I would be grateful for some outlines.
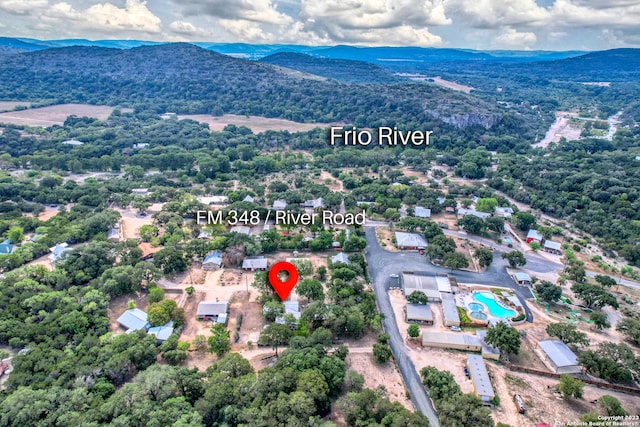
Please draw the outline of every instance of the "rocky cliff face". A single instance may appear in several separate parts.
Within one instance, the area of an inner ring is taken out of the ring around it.
[[[446,123],[461,128],[477,125],[483,126],[484,128],[488,129],[500,122],[502,115],[495,113],[483,113],[477,112],[463,113],[449,114],[434,110],[425,110],[425,112]]]

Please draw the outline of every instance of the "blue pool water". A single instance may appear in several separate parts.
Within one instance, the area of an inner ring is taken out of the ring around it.
[[[474,311],[482,311],[484,308],[485,307],[481,304],[475,302],[471,302],[468,306],[470,310]]]
[[[501,318],[506,318],[511,317],[515,315],[515,311],[508,309],[504,308],[496,302],[493,293],[489,292],[476,292],[473,297],[476,300],[485,304],[493,316]]]

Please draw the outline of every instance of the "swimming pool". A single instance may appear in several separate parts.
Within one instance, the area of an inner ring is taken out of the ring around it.
[[[468,308],[472,311],[481,311],[485,308],[484,307],[482,304],[475,302],[471,302],[470,304],[469,302]]]
[[[496,302],[494,294],[490,292],[476,292],[473,296],[474,299],[485,304],[493,316],[501,318],[506,318],[514,316],[516,314],[514,310],[507,309],[503,307]]]
[[[473,318],[482,321],[487,320],[487,316],[484,312],[478,311],[473,311],[468,315]]]

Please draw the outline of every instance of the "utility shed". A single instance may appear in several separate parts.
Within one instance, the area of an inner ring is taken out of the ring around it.
[[[542,359],[548,367],[558,374],[563,374],[580,373],[581,369],[578,363],[576,355],[560,340],[548,340],[538,342],[538,346],[542,353]]]
[[[445,333],[424,331],[422,334],[422,345],[425,347],[434,347],[450,349],[471,351],[478,352],[481,350],[481,341],[477,336],[468,334],[458,333]]]
[[[444,321],[444,326],[460,326],[460,322],[461,323],[457,308],[453,295],[449,293],[442,293],[442,309]]]
[[[531,277],[529,274],[522,272],[515,272],[513,276],[516,282],[520,285],[531,285]]]
[[[341,263],[348,265],[350,264],[350,262],[348,258],[345,254],[341,252],[335,256],[334,255],[331,259],[332,264]]]
[[[415,217],[422,218],[430,218],[431,216],[431,209],[420,206],[416,206],[414,214]]]
[[[396,240],[396,244],[399,249],[418,250],[425,249],[427,245],[427,240],[423,235],[416,233],[396,232],[395,235]]]
[[[495,396],[485,363],[481,356],[473,354],[467,354],[467,365],[474,387],[475,394],[482,400],[487,402],[494,398]]]
[[[555,254],[560,255],[562,254],[562,250],[561,245],[559,242],[554,242],[549,240],[545,240],[543,247],[543,249],[547,252]]]
[[[203,270],[212,271],[219,269],[222,265],[222,253],[219,251],[213,251],[208,254],[203,261],[202,266]]]
[[[433,324],[433,315],[430,307],[427,303],[426,305],[420,304],[410,304],[412,303],[406,305],[406,316],[407,322],[417,323],[431,325]]]

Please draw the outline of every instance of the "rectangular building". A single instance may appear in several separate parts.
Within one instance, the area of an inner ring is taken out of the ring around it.
[[[426,248],[427,244],[426,238],[422,235],[417,233],[395,232],[396,245],[399,249],[412,250],[422,250]]]
[[[578,363],[576,355],[561,340],[547,340],[538,342],[538,346],[543,360],[548,367],[558,374],[565,374],[580,373],[581,369]]]
[[[449,293],[441,293],[442,299],[442,307],[444,326],[460,326],[460,322],[461,323],[454,296]]]
[[[198,305],[196,316],[197,320],[204,320],[215,321],[219,323],[225,323],[227,318],[228,304],[226,301],[221,302],[207,301],[202,301]]]
[[[467,354],[467,365],[472,382],[473,382],[475,394],[483,401],[487,402],[493,399],[495,395],[484,360],[481,356],[472,354]]]
[[[424,331],[422,335],[422,345],[425,347],[435,347],[449,349],[478,352],[481,351],[481,341],[477,336],[468,334],[458,333],[445,333]]]
[[[420,304],[413,304],[409,303],[406,307],[406,316],[407,322],[412,323],[417,323],[429,325],[433,325],[433,315],[430,307],[427,303],[426,305]]]

